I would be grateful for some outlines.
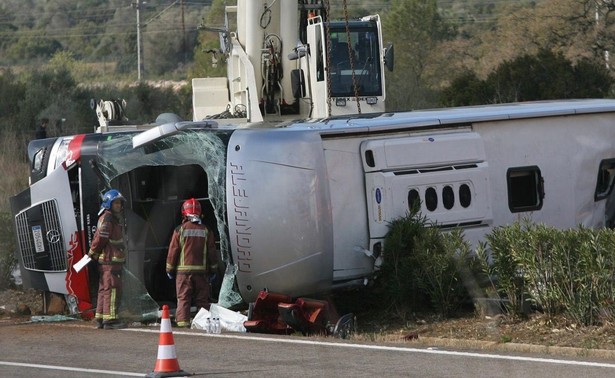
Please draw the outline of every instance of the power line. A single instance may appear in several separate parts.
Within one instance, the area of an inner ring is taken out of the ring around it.
[[[125,7],[103,8],[93,8],[84,13],[84,10],[61,10],[50,12],[29,12],[7,13],[0,15],[0,25],[10,25],[19,27],[20,26],[26,25],[32,21],[30,20],[43,20],[52,17],[57,14],[60,14],[69,18],[77,23],[80,21],[96,19],[104,19],[112,17],[119,11],[132,11],[132,6],[123,6]],[[195,8],[198,7],[206,8],[203,3],[188,2],[184,2],[185,5]],[[150,14],[157,11],[156,7],[145,8]],[[171,6],[167,6],[166,6],[164,10],[157,15],[158,16]],[[177,0],[170,5],[176,5]],[[70,17],[75,14],[79,16]]]
[[[16,35],[20,33],[10,32],[0,32],[0,37],[5,38],[12,37],[30,39],[54,39],[65,38],[88,37],[98,37],[136,34],[136,31],[125,31],[111,32],[107,31],[103,32],[96,32],[88,33],[84,32],[78,33],[49,33],[42,30],[35,30],[26,32]],[[141,32],[144,34],[155,34],[172,32],[176,32],[180,33],[182,30],[181,25],[176,27],[168,27],[158,28],[154,30],[145,30]],[[187,23],[186,28],[186,32],[198,31],[198,24],[188,25]],[[125,26],[134,27],[134,23]],[[73,29],[63,29],[66,30],[75,30]]]

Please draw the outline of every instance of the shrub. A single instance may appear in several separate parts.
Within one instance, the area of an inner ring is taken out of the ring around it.
[[[415,268],[412,261],[412,257],[415,253],[415,239],[420,238],[426,226],[427,220],[416,213],[413,213],[404,218],[400,218],[391,222],[384,243],[384,260],[379,275],[379,282],[383,289],[386,302],[402,313],[408,308],[421,310],[425,302],[425,294],[418,290]]]
[[[531,302],[537,310],[542,311],[550,317],[563,314],[576,323],[586,325],[596,325],[613,320],[615,312],[613,300],[615,293],[612,273],[615,268],[615,258],[612,252],[615,248],[615,231],[608,229],[595,230],[582,227],[576,229],[560,230],[540,224],[535,224],[525,220],[508,226],[495,228],[487,237],[487,244],[480,246],[478,253],[497,293],[508,300],[508,308],[511,313],[518,314],[523,312],[524,300]]]
[[[413,212],[404,217],[394,220],[390,225],[384,243],[384,261],[379,276],[379,280],[387,302],[402,315],[408,311],[435,310],[440,316],[447,317],[454,313],[468,297],[463,281],[460,267],[467,268],[468,264],[472,265],[469,255],[470,248],[460,231],[442,232],[439,228],[417,212]]]
[[[426,228],[422,238],[415,240],[415,255],[412,259],[416,268],[415,273],[418,287],[424,291],[430,300],[433,309],[442,316],[447,317],[452,314],[469,298],[460,273],[460,268],[473,264],[469,256],[470,249],[468,243],[463,240],[463,236],[459,230],[448,232],[441,232],[439,228]]]
[[[524,283],[520,275],[516,250],[523,249],[521,236],[523,232],[520,223],[516,223],[510,226],[494,228],[491,233],[486,236],[486,243],[482,243],[477,249],[477,255],[481,264],[483,271],[490,281],[493,291],[501,298],[507,299],[503,303],[507,312],[516,315],[523,314],[523,301],[526,296],[525,293]]]

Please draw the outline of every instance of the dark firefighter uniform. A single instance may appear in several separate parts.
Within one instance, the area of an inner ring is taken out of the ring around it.
[[[204,308],[209,309],[209,284],[207,275],[217,263],[217,258],[214,233],[199,222],[193,222],[185,217],[182,224],[175,229],[169,247],[166,265],[167,274],[176,274],[176,291],[177,297],[176,322],[179,327],[187,327],[190,323],[190,307],[193,299],[197,308]]]
[[[118,318],[117,312],[121,297],[122,285],[122,281],[121,276],[125,258],[123,236],[122,228],[117,217],[109,210],[105,210],[99,218],[96,231],[88,255],[99,262],[99,284],[97,306],[95,316],[96,320],[108,324],[116,322]]]

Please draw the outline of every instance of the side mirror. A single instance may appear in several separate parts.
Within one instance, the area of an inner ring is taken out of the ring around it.
[[[307,49],[303,46],[298,46],[292,50],[288,55],[288,59],[292,61],[292,60],[296,60],[305,56],[307,52]]]
[[[389,71],[393,71],[394,67],[394,48],[392,43],[388,43],[387,47],[385,49],[384,59],[385,65]]]

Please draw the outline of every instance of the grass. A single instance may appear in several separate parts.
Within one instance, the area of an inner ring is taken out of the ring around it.
[[[18,134],[5,132],[0,135],[0,166],[3,167],[3,178],[0,182],[0,224],[2,228],[0,232],[0,288],[7,288],[13,286],[12,272],[16,262],[14,254],[15,244],[15,238],[12,224],[13,218],[10,209],[10,197],[27,188],[29,175],[26,154],[26,147],[27,141],[19,138]]]
[[[10,212],[9,198],[28,187],[29,170],[27,160],[27,141],[24,136],[20,136],[15,133],[2,133],[0,136],[0,165],[3,170],[3,178],[0,182],[0,212]]]

